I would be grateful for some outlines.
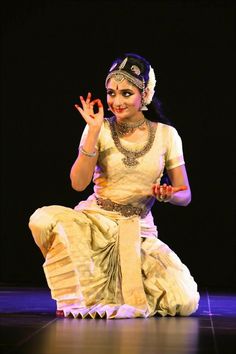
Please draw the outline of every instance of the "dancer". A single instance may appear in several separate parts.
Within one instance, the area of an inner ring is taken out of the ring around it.
[[[44,206],[36,210],[30,218],[29,225],[36,243],[45,257],[44,270],[53,299],[57,301],[57,314],[65,317],[84,318],[88,317],[125,318],[177,315],[188,316],[198,309],[199,296],[197,285],[188,269],[168,246],[159,239],[157,228],[154,222],[151,209],[155,201],[172,203],[178,206],[187,206],[191,200],[191,193],[185,165],[181,139],[176,129],[165,122],[155,92],[156,78],[154,70],[146,59],[135,53],[127,53],[113,61],[105,79],[108,109],[111,113],[111,117],[104,117],[104,108],[100,98],[93,99],[90,91],[86,98],[80,96],[80,104],[74,105],[86,123],[79,144],[78,155],[71,169],[70,177],[72,186],[78,192],[85,190],[92,180],[95,189],[87,199],[79,202],[74,209],[58,205]],[[170,183],[160,183],[166,170]]]

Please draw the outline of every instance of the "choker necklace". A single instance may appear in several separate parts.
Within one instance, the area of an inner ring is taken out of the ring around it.
[[[145,119],[146,122],[148,127],[148,140],[147,142],[141,150],[132,151],[124,147],[121,143],[117,129],[117,125],[115,116],[114,116],[108,119],[108,121],[110,126],[112,137],[116,147],[124,156],[122,159],[123,164],[128,167],[133,167],[139,164],[138,160],[136,159],[146,154],[151,148],[153,144],[155,138],[156,126],[152,125],[154,124],[148,120]]]
[[[122,136],[124,136],[134,132],[135,129],[141,126],[146,122],[146,118],[142,119],[137,121],[138,122],[132,123],[128,123],[124,122],[120,123],[120,121],[118,124],[117,120],[114,121],[116,126],[117,133]]]

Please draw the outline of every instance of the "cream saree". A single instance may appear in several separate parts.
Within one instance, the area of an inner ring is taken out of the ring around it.
[[[151,150],[144,156],[139,159],[138,167],[127,169],[121,161],[122,155],[115,147],[109,131],[109,126],[105,123],[99,139],[99,158],[98,165],[94,174],[94,193],[86,200],[81,202],[73,209],[57,205],[45,206],[36,210],[31,217],[29,225],[36,243],[41,250],[45,258],[43,266],[48,285],[51,290],[52,298],[56,300],[58,310],[63,310],[65,315],[77,318],[95,317],[116,318],[149,317],[157,314],[163,316],[169,315],[173,316],[177,315],[188,316],[198,309],[199,295],[196,284],[188,269],[171,249],[158,238],[157,230],[152,217],[151,210],[154,200],[150,193],[152,183],[161,178],[164,166],[171,168],[184,163],[181,141],[174,128],[158,123],[155,140]],[[150,212],[143,218],[136,216],[125,217],[118,212],[105,210],[97,204],[96,197],[108,198],[117,203],[124,205],[129,203],[135,206],[145,205]],[[137,144],[125,142],[131,148],[138,149]],[[81,142],[86,134],[85,129]]]

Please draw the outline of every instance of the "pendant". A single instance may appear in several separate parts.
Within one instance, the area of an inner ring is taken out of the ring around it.
[[[123,163],[127,166],[129,166],[129,167],[138,165],[139,163],[135,158],[135,157],[126,156],[126,157],[122,159]]]

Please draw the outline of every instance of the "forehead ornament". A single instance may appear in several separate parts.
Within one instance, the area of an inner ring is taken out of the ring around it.
[[[127,63],[128,59],[128,57],[126,57],[120,64],[117,70],[114,68],[118,65],[116,61],[111,67],[105,81],[105,86],[107,87],[108,80],[112,77],[118,82],[122,82],[125,79],[132,83],[133,84],[137,87],[142,90],[145,88],[145,82],[143,78],[141,80],[125,70],[125,67]],[[137,65],[132,65],[131,69],[130,67],[131,72],[138,76],[141,74],[141,71]]]
[[[126,57],[121,63],[119,66],[117,74],[116,72],[113,77],[114,77],[115,81],[120,82],[121,82],[125,79],[124,75],[120,72],[119,71],[123,69],[125,66],[127,62],[128,58]],[[113,67],[114,69],[114,67],[116,64],[110,69],[111,72],[112,70]]]
[[[113,75],[114,80],[117,82],[121,82],[125,79],[124,75],[117,73]]]

